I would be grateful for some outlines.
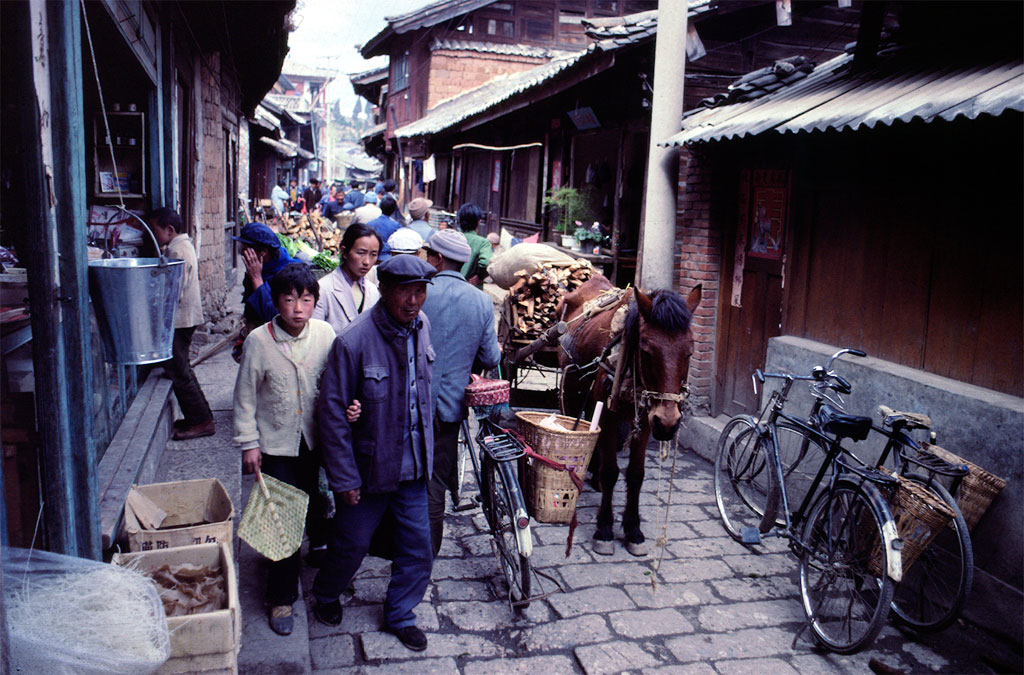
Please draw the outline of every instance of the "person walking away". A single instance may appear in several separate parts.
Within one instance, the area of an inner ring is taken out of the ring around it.
[[[173,390],[184,417],[174,422],[173,440],[186,440],[213,435],[215,428],[212,412],[190,363],[190,347],[195,328],[205,323],[202,306],[195,249],[184,229],[181,217],[174,209],[160,207],[151,214],[149,224],[158,243],[168,258],[184,260],[184,268],[181,289],[176,311],[171,359],[162,364],[172,383]]]
[[[470,258],[464,264],[461,269],[462,274],[470,283],[478,288],[482,288],[484,280],[487,275],[487,267],[490,262],[492,249],[490,241],[476,233],[480,221],[484,215],[481,209],[473,203],[466,203],[458,210],[457,217],[459,228],[464,235],[472,251]]]
[[[434,356],[428,319],[420,312],[434,268],[413,255],[398,255],[379,265],[381,300],[371,310],[358,316],[335,340],[323,374],[317,408],[324,465],[337,505],[326,561],[313,582],[314,614],[321,622],[334,627],[343,621],[339,597],[354,576],[368,551],[373,534],[388,510],[394,517],[394,530],[388,535],[394,551],[390,580],[384,601],[382,629],[393,634],[410,650],[421,651],[427,647],[427,637],[415,624],[414,609],[424,597],[432,567],[427,500],[427,488],[433,462],[433,432],[431,412],[431,375]],[[349,423],[345,408],[354,398],[362,403],[362,413],[356,423]]]
[[[422,238],[408,227],[400,227],[388,238],[387,245],[392,255],[408,254],[415,255],[425,260],[425,252],[422,250],[424,245]],[[377,267],[371,269],[366,278],[368,283],[378,284]]]
[[[352,223],[366,224],[383,214],[377,204],[378,198],[376,192],[369,192],[364,195],[365,202],[363,205],[355,209]]]
[[[386,243],[392,234],[396,232],[401,225],[394,218],[397,211],[397,202],[391,197],[386,195],[381,200],[379,205],[382,212],[382,215],[369,222],[368,226],[377,231],[381,238],[385,243],[382,251],[379,257],[379,262],[383,262],[391,257],[390,249]]]
[[[430,237],[436,230],[432,228],[427,220],[429,209],[433,204],[432,200],[420,197],[412,200],[409,205],[409,214],[412,220],[407,227],[411,229],[421,236],[424,241],[429,241]]]
[[[432,405],[434,409],[434,454],[433,473],[428,488],[428,506],[433,553],[436,558],[442,543],[446,492],[450,492],[455,503],[459,491],[457,466],[459,429],[468,412],[464,402],[464,390],[474,370],[491,369],[498,365],[501,354],[495,330],[493,302],[488,295],[470,285],[460,271],[472,252],[463,234],[450,229],[436,232],[427,243],[427,261],[438,271],[428,292],[422,311],[430,321],[432,341],[436,352],[432,382]]]
[[[318,493],[319,457],[314,414],[319,380],[335,337],[333,329],[325,322],[310,318],[319,293],[316,275],[303,263],[292,263],[281,269],[269,283],[274,304],[279,313],[269,322],[253,330],[245,340],[234,390],[234,441],[242,452],[243,471],[247,473],[262,472],[306,492],[312,500]],[[293,628],[292,605],[298,597],[298,580],[300,569],[300,554],[297,549],[291,556],[268,565],[265,599],[270,627],[281,636],[290,634]],[[327,530],[317,509],[309,508],[306,523],[311,548],[321,545]]]
[[[339,250],[340,265],[334,271],[319,280],[319,298],[313,312],[313,318],[327,321],[338,334],[360,314],[372,308],[379,299],[379,292],[375,283],[368,282],[366,278],[375,265],[383,244],[377,232],[365,225],[355,224],[349,226],[342,238]]]
[[[284,180],[279,180],[272,190],[271,197],[272,204],[276,215],[281,217],[284,213],[285,205],[289,198],[288,193],[284,188]]]
[[[318,204],[322,196],[319,179],[314,177],[311,178],[309,187],[304,191],[303,196],[306,212],[312,213]]]

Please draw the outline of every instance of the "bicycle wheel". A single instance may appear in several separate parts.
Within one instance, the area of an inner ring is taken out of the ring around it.
[[[497,462],[485,453],[482,459],[482,497],[500,565],[508,585],[511,600],[517,603],[516,608],[520,611],[528,606],[530,602],[522,602],[530,597],[531,583],[530,563],[528,557],[521,555],[516,534],[513,510],[509,503],[501,470]]]
[[[457,444],[456,470],[457,474],[456,478],[458,487],[457,494],[452,494],[453,506],[458,506],[461,501],[464,490],[466,469],[466,464],[469,460],[469,456],[471,451],[464,426],[460,426]]]
[[[775,522],[779,496],[778,488],[769,458],[770,439],[759,435],[753,417],[742,415],[730,419],[720,435],[714,470],[714,481],[716,501],[724,527],[733,539],[743,542],[743,531],[747,528],[755,528],[762,533],[767,532]]]
[[[927,479],[919,475],[911,474],[903,477],[921,484],[946,503],[954,513],[954,517],[904,573],[902,580],[896,586],[892,604],[895,621],[919,632],[937,632],[952,624],[965,606],[973,581],[973,548],[967,525],[955,500],[944,487],[933,482],[930,486]]]
[[[814,504],[803,533],[799,568],[802,603],[809,625],[816,640],[831,651],[842,654],[854,653],[871,644],[885,623],[892,599],[894,582],[886,574],[889,553],[884,543],[882,524],[892,517],[877,490],[871,485],[861,485],[841,478],[832,491],[823,493]],[[871,557],[881,555],[878,566],[882,576],[876,576],[871,570]]]

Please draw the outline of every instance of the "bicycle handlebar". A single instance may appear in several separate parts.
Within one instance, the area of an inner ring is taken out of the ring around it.
[[[868,356],[863,350],[851,348],[843,348],[831,356],[827,367],[815,366],[812,370],[810,375],[796,375],[789,373],[776,373],[764,372],[760,368],[756,369],[752,375],[753,387],[755,396],[758,392],[757,382],[764,384],[767,378],[784,379],[791,381],[812,381],[828,387],[841,394],[849,394],[853,390],[850,382],[833,371],[832,364],[845,353],[860,357]]]

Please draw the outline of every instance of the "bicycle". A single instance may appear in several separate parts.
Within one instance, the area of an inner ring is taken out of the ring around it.
[[[873,425],[872,430],[888,439],[876,465],[885,466],[891,458],[894,472],[923,487],[940,499],[953,514],[947,526],[941,530],[906,571],[901,582],[896,587],[892,607],[897,623],[921,632],[937,632],[952,624],[966,605],[973,582],[973,548],[968,527],[954,496],[961,480],[968,473],[966,468],[954,465],[924,450],[909,434],[915,430],[930,430],[931,420],[924,415],[896,411],[881,405],[878,410],[882,420],[881,426]],[[949,489],[939,479],[949,481]]]
[[[895,489],[897,479],[862,463],[842,446],[842,439],[863,440],[871,429],[871,418],[846,415],[816,400],[816,425],[786,413],[783,408],[795,380],[818,382],[820,388],[849,394],[850,384],[831,371],[831,364],[838,356],[858,350],[843,350],[834,356],[827,369],[815,368],[809,376],[754,371],[754,381],[764,383],[767,378],[783,379],[782,387],[773,393],[758,419],[746,415],[731,419],[721,435],[714,468],[716,502],[726,530],[732,538],[747,545],[759,544],[763,535],[772,534],[786,539],[798,560],[803,611],[816,641],[835,653],[848,654],[861,650],[874,640],[887,618],[895,587],[902,575],[899,539],[892,514],[881,491]],[[791,510],[787,481],[812,445],[821,450],[824,460],[807,486],[796,510]],[[780,428],[796,443],[788,443],[785,464],[779,450]]]

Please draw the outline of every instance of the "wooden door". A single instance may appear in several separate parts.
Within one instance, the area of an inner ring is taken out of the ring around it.
[[[764,367],[768,339],[781,334],[783,287],[790,184],[789,172],[784,170],[743,170],[740,176],[736,227],[732,237],[727,237],[721,303],[714,414],[755,413],[758,405],[751,382],[751,375],[755,369]]]

